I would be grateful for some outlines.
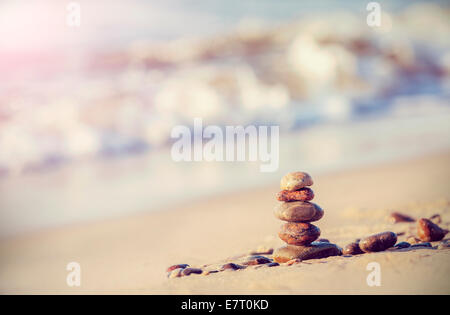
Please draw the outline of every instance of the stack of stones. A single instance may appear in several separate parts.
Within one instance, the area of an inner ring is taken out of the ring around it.
[[[288,222],[283,224],[278,235],[287,245],[277,249],[273,253],[273,259],[280,264],[292,260],[302,260],[322,258],[330,256],[342,255],[340,248],[335,245],[325,241],[319,242],[314,242],[320,235],[320,229],[316,226],[310,223],[321,219],[325,212],[317,205],[311,202],[314,197],[314,193],[308,186],[313,185],[313,180],[309,174],[302,172],[294,172],[288,174],[282,178],[280,188],[282,189],[277,195],[277,199],[282,202],[275,209],[275,216],[279,219]]]

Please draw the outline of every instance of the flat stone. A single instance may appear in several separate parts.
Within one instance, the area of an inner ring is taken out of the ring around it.
[[[282,178],[280,184],[280,188],[283,190],[287,190],[292,191],[300,189],[309,186],[313,185],[313,181],[310,175],[304,172],[291,172],[293,173],[289,173]]]
[[[204,271],[202,269],[198,268],[193,268],[189,267],[184,269],[183,270],[182,272],[183,276],[189,276],[191,274],[200,274]]]
[[[364,238],[360,241],[359,246],[363,252],[376,252],[383,251],[393,246],[397,241],[397,237],[395,233],[389,231],[369,236]]]
[[[410,243],[406,242],[399,242],[401,243],[397,243],[394,247],[398,249],[407,248],[408,248],[412,245]]]
[[[309,188],[304,187],[298,190],[293,191],[285,190],[278,192],[276,196],[277,200],[282,201],[288,202],[295,201],[309,201],[313,199],[314,197],[314,192]]]
[[[439,241],[443,239],[444,237],[448,232],[448,230],[445,230],[441,228],[436,224],[429,220],[424,218],[423,218],[418,221],[417,232],[418,236],[420,240],[428,242],[433,241]]]
[[[285,202],[278,204],[275,208],[274,213],[277,218],[284,221],[293,222],[312,222],[320,220],[323,216],[324,212],[317,204],[309,202],[301,201],[296,201],[294,202]]]
[[[364,253],[359,246],[359,244],[358,242],[354,242],[345,246],[342,251],[343,255],[357,255],[362,254]]]
[[[234,270],[245,269],[245,266],[243,266],[233,263],[227,263],[222,266],[220,270],[222,271],[229,270]]]
[[[320,229],[317,227],[309,223],[297,223],[289,222],[282,225],[281,229],[278,235],[279,235],[280,239],[288,244],[293,245],[307,245],[317,239],[320,235]]]
[[[252,256],[246,257],[244,261],[241,263],[244,265],[255,265],[264,264],[272,262],[272,260],[271,259],[264,256],[254,255]]]
[[[331,256],[338,256],[342,254],[340,248],[334,244],[328,243],[324,243],[314,242],[307,246],[303,246],[287,245],[279,248],[274,251],[273,256],[274,260],[279,263],[289,262],[296,263],[303,260],[325,258]]]

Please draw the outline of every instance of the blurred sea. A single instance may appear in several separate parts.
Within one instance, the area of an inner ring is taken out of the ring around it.
[[[82,17],[80,29],[65,26],[65,3],[47,0],[38,2],[0,1],[0,237],[48,227],[108,218],[157,209],[195,199],[237,190],[264,186],[278,181],[281,176],[292,170],[306,170],[313,175],[444,151],[450,149],[450,8],[445,1],[380,1],[383,11],[382,26],[374,29],[366,25],[366,4],[359,1],[186,1],[80,1]],[[202,117],[205,125],[274,124],[280,126],[280,169],[273,173],[259,173],[259,163],[173,162],[170,157],[170,130],[177,124],[191,125],[194,117]]]

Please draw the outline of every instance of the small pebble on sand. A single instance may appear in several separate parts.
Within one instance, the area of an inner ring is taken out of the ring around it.
[[[383,251],[395,245],[397,241],[397,237],[395,233],[388,231],[369,236],[364,238],[360,240],[359,246],[363,252],[376,252]]]
[[[438,241],[443,239],[444,237],[448,232],[448,230],[443,229],[438,226],[438,225],[427,219],[423,218],[418,221],[417,230],[417,234],[420,240],[428,242],[433,241]]]
[[[410,243],[406,242],[401,242],[397,243],[394,247],[398,249],[408,248],[412,245]]]
[[[345,246],[342,251],[343,255],[355,255],[364,254],[364,253],[359,246],[359,244],[358,242],[354,242]]]
[[[229,270],[236,270],[243,269],[246,267],[244,266],[233,263],[227,263],[222,266],[220,270],[222,271]]]
[[[317,205],[313,203],[300,201],[296,201],[294,202],[284,202],[277,205],[274,212],[275,216],[276,217],[281,220],[291,222],[311,222],[320,220],[324,216],[324,211]]]
[[[409,222],[413,222],[417,221],[413,218],[407,215],[398,212],[394,212],[390,214],[388,218],[391,223],[396,223]]]
[[[279,263],[284,263],[296,259],[303,260],[325,258],[331,256],[338,256],[342,254],[341,250],[334,244],[328,243],[312,243],[307,246],[303,246],[287,245],[279,248],[274,251],[273,257],[275,261]]]
[[[204,271],[202,269],[198,268],[193,268],[189,267],[184,269],[183,270],[182,272],[183,276],[188,276],[192,274],[200,274]]]
[[[264,264],[272,262],[272,260],[271,259],[264,256],[254,255],[252,256],[246,257],[244,261],[241,263],[244,265],[257,265]]]

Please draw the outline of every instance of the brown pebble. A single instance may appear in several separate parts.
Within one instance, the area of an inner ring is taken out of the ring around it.
[[[439,241],[443,239],[444,237],[448,232],[448,230],[445,230],[441,228],[440,227],[429,220],[424,218],[423,218],[418,221],[418,223],[417,234],[420,240],[428,242],[433,241]]]
[[[376,252],[383,251],[395,245],[397,241],[397,237],[395,233],[388,231],[366,237],[361,240],[359,244],[360,249],[365,252]]]
[[[278,204],[275,208],[274,213],[277,218],[284,221],[293,222],[311,222],[319,220],[323,217],[324,211],[316,204],[310,202],[298,201],[293,202],[285,202]]]
[[[320,229],[317,227],[309,223],[295,223],[289,222],[282,225],[281,229],[278,235],[279,235],[280,239],[288,244],[293,245],[307,245],[317,239],[320,235]]]
[[[264,264],[272,262],[272,260],[264,256],[263,256],[253,255],[255,256],[250,256],[246,258],[244,262],[241,264],[246,265],[255,265]]]
[[[345,246],[342,251],[343,255],[355,255],[364,254],[364,253],[359,246],[359,243],[355,242],[354,242]]]
[[[184,269],[190,266],[187,264],[175,264],[177,265],[173,265],[169,267],[168,267],[166,271],[169,272],[175,269],[182,268],[180,269]]]
[[[411,247],[411,244],[407,242],[401,242],[397,244],[394,247],[398,249],[408,248]]]
[[[389,215],[389,221],[392,223],[411,222],[415,222],[415,219],[407,215],[396,212],[394,212]]]
[[[283,190],[277,193],[276,198],[280,201],[290,202],[293,201],[309,201],[313,199],[314,195],[313,191],[309,188],[301,188],[301,189],[294,191]]]
[[[198,268],[193,268],[189,267],[184,269],[183,268],[182,274],[185,276],[189,276],[191,274],[200,274],[204,271],[202,269]]]
[[[221,271],[228,270],[236,270],[243,269],[246,267],[233,263],[226,263],[228,264],[224,264],[221,268]]]
[[[287,190],[292,191],[300,189],[309,186],[313,185],[313,181],[310,175],[304,172],[291,172],[293,173],[289,173],[282,178],[280,184],[280,188],[283,190]]]
[[[318,243],[314,242],[307,246],[303,246],[287,245],[279,248],[274,251],[273,257],[276,262],[281,263],[289,262],[293,260],[297,259],[301,261],[303,260],[325,258],[331,256],[337,256],[342,255],[341,249],[334,244],[328,243]]]

